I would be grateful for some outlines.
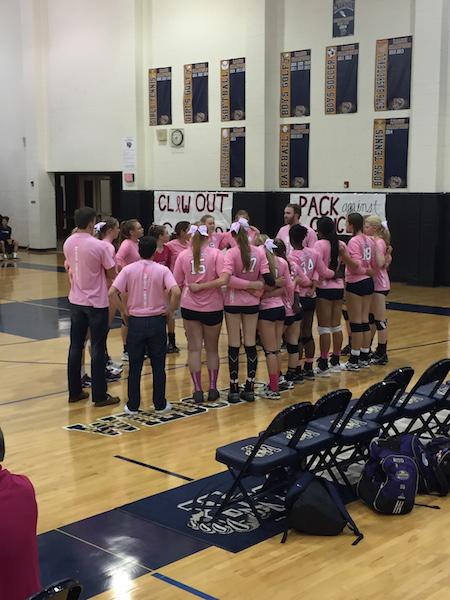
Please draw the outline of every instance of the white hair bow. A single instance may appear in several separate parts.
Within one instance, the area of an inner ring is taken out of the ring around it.
[[[100,221],[102,222],[99,222],[94,225],[94,230],[95,228],[96,233],[99,233],[101,229],[105,224],[106,226],[106,222]]]
[[[383,222],[381,223],[383,227],[387,230],[389,230],[388,223],[386,219],[385,221],[381,221]]]
[[[273,239],[268,238],[264,243],[264,245],[265,249],[272,253],[274,249],[277,249],[277,247],[273,240]]]
[[[199,234],[203,236],[208,237],[208,233],[207,226],[205,225],[201,225],[199,226],[195,225],[191,225],[189,230],[188,233],[189,235],[193,235],[198,232]]]
[[[233,232],[238,233],[241,227],[243,227],[246,231],[250,228],[248,220],[242,217],[236,222],[231,223],[230,231]]]

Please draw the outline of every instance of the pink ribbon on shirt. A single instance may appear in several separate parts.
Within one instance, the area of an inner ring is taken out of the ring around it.
[[[274,249],[277,249],[277,247],[273,240],[273,239],[268,238],[264,243],[264,245],[265,249],[272,253]]]
[[[189,230],[188,233],[189,235],[193,235],[198,232],[199,234],[203,236],[208,237],[208,233],[207,226],[205,225],[201,225],[199,226],[195,225],[191,225]]]
[[[250,228],[248,220],[242,217],[236,222],[233,222],[230,227],[230,231],[233,232],[238,233],[241,227],[243,227],[246,231]]]
[[[106,225],[106,222],[99,222],[94,225],[94,230],[95,228],[96,233],[99,233],[102,227]]]

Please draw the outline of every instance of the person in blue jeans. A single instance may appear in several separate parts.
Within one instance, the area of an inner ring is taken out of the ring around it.
[[[114,280],[109,292],[111,299],[128,321],[128,330],[127,345],[129,357],[128,401],[123,410],[129,414],[136,414],[139,409],[141,397],[140,389],[141,373],[146,352],[151,360],[153,376],[153,402],[157,413],[169,412],[172,407],[165,397],[166,380],[165,363],[167,343],[166,328],[166,316],[172,316],[179,304],[181,292],[169,268],[152,260],[158,243],[154,237],[146,236],[139,239],[139,252],[141,259],[124,267]],[[121,297],[126,294],[126,306]]]

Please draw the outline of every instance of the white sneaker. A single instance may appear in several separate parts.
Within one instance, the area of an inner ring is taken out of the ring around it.
[[[341,372],[341,365],[339,362],[338,364],[332,365],[330,363],[329,371],[335,373]]]
[[[294,388],[294,386],[293,382],[287,381],[283,375],[279,377],[279,387],[280,391],[282,391],[289,390]]]
[[[160,410],[155,410],[155,413],[159,415],[167,413],[174,409],[170,402],[167,401],[166,404],[165,408]]]
[[[360,369],[363,368],[369,368],[370,364],[369,365],[369,361],[359,360],[359,362],[358,364]]]
[[[15,252],[13,252],[12,257],[13,259],[17,259],[18,257],[17,258],[17,253]]]
[[[129,409],[127,404],[125,404],[124,407],[124,411],[126,414],[133,415],[137,415],[139,414],[139,410],[135,411],[133,411],[130,409]]]
[[[359,370],[359,365],[355,363],[352,363],[349,361],[345,363],[341,363],[341,370],[355,371]]]
[[[128,352],[123,352],[122,357],[121,355],[121,360],[124,362],[129,362],[129,357]]]
[[[110,360],[109,360],[107,364],[107,368],[111,367],[112,368],[117,369],[121,369],[121,371],[123,367],[123,363],[121,362]]]
[[[269,389],[263,389],[260,393],[259,395],[263,398],[274,400],[279,400],[281,397],[279,393],[280,392],[276,392]]]
[[[326,378],[330,376],[330,369],[328,368],[324,370],[319,367],[314,370],[315,375],[319,377],[323,377]]]
[[[123,368],[115,368],[110,365],[107,365],[106,368],[108,372],[114,376],[118,376],[122,374]]]

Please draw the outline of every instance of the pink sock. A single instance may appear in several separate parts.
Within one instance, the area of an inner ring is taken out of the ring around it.
[[[217,389],[217,385],[218,369],[208,369],[209,379],[209,389]]]
[[[328,352],[321,352],[321,355],[320,355],[322,359],[328,359]]]
[[[271,390],[271,391],[278,392],[279,390],[279,375],[277,374],[269,374],[269,386]]]
[[[305,363],[310,363],[311,365],[314,361],[314,358],[305,358]]]
[[[195,391],[202,391],[201,378],[201,371],[197,371],[199,372],[191,372],[191,377],[194,384]]]

